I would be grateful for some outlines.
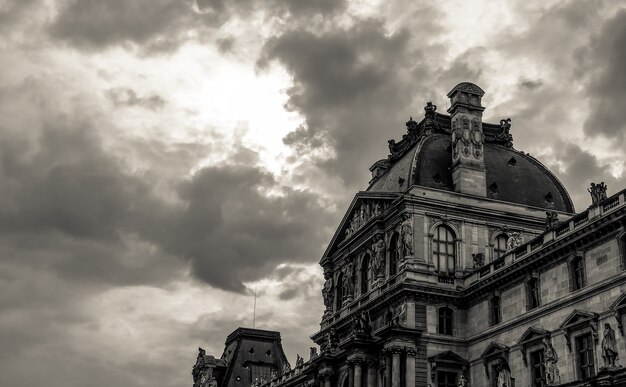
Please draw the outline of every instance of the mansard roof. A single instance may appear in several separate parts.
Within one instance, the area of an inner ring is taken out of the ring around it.
[[[400,141],[389,140],[390,154],[387,159],[387,167],[385,173],[371,181],[367,191],[376,192],[404,192],[408,187],[415,185],[453,191],[451,168],[452,164],[451,145],[451,116],[436,112],[436,106],[429,103],[425,106],[426,116],[418,123],[411,118],[406,124],[407,132]],[[573,213],[574,209],[572,201],[564,186],[543,164],[528,154],[514,149],[512,145],[512,137],[506,133],[505,127],[510,128],[510,120],[502,120],[500,124],[482,122],[484,137],[484,158],[486,170],[487,197],[493,199],[552,210]]]

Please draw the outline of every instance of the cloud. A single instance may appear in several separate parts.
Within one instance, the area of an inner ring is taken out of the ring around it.
[[[428,78],[422,76],[428,73],[423,52],[410,45],[415,42],[409,29],[402,28],[394,32],[388,32],[382,20],[357,20],[353,26],[345,28],[339,27],[320,32],[312,32],[305,28],[296,28],[268,41],[258,62],[259,69],[266,68],[273,60],[281,63],[293,77],[293,85],[288,91],[289,99],[285,108],[300,112],[306,121],[285,137],[284,142],[294,148],[301,156],[308,155],[310,160],[332,176],[338,176],[350,188],[361,187],[369,180],[367,168],[375,161],[387,155],[386,140],[403,132],[402,124],[415,110],[411,106],[416,91],[428,83],[420,81]],[[330,151],[319,152],[322,148]]]
[[[132,43],[146,46],[147,50],[168,51],[177,47],[180,42],[185,40],[185,32],[200,25],[204,16],[194,9],[194,2],[190,0],[137,0],[133,1],[117,0],[104,1],[92,0],[71,0],[62,5],[57,16],[49,27],[51,36],[83,49],[94,50],[105,48],[115,45]]]
[[[136,106],[154,110],[162,108],[167,102],[160,96],[155,94],[143,97],[138,97],[136,92],[129,88],[112,88],[107,91],[106,95],[112,102],[116,106],[126,106],[131,107]]]
[[[596,183],[605,182],[608,187],[607,193],[609,196],[624,188],[622,179],[614,177],[611,173],[611,165],[603,163],[597,159],[594,155],[575,144],[569,143],[559,143],[555,148],[553,155],[555,161],[547,163],[551,170],[557,174],[563,183],[568,189],[576,208],[578,212],[584,211],[591,204],[591,200],[587,190],[592,182]]]
[[[613,139],[612,143],[617,147],[623,149],[626,144],[626,113],[624,109],[626,105],[626,69],[624,65],[626,61],[626,11],[622,10],[605,24],[599,34],[593,37],[591,44],[579,53],[582,66],[584,66],[579,70],[585,74],[587,95],[589,100],[590,113],[584,123],[584,133],[592,137],[601,136]]]

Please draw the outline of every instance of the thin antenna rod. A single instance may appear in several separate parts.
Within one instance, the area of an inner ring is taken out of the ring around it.
[[[257,295],[256,290],[257,290],[255,286],[254,293],[254,301],[253,318],[253,322],[252,326],[254,330],[255,327],[256,309],[256,297]]]

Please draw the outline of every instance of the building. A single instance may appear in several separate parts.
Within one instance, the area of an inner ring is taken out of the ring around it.
[[[366,191],[358,191],[320,261],[326,281],[322,292],[325,308],[319,330],[310,337],[319,347],[306,362],[299,358],[294,368],[276,363],[271,377],[249,381],[271,387],[326,387],[579,386],[626,386],[626,372],[617,356],[626,354],[623,326],[626,303],[626,189],[607,197],[605,184],[592,184],[590,207],[576,214],[567,190],[550,171],[532,156],[514,149],[510,118],[494,124],[481,121],[483,90],[471,83],[460,83],[448,93],[451,104],[447,114],[438,113],[435,105],[427,103],[421,121],[408,120],[402,140],[389,142],[390,156],[371,165],[372,178]],[[246,387],[250,384],[229,382],[229,387]]]

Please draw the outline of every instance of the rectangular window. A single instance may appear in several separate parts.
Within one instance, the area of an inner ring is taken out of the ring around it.
[[[582,335],[575,338],[576,346],[577,367],[579,374],[579,379],[586,379],[595,375],[594,358],[594,353],[593,349],[594,345],[592,335],[589,333]]]
[[[540,304],[539,281],[537,278],[533,278],[528,281],[527,285],[529,301],[528,305],[528,309],[532,309],[537,308]]]
[[[262,365],[256,365],[252,364],[250,365],[251,375],[251,380],[253,383],[264,379],[268,381],[271,380],[271,368],[270,366]]]
[[[438,371],[437,374],[437,387],[457,387],[457,383],[456,378],[457,380],[457,374],[454,372],[442,371]]]
[[[439,320],[438,333],[445,335],[452,335],[452,329],[453,313],[452,309],[447,307],[443,307],[439,309]]]
[[[545,381],[544,358],[544,354],[543,350],[539,350],[530,353],[531,373],[531,387],[545,387]]]

